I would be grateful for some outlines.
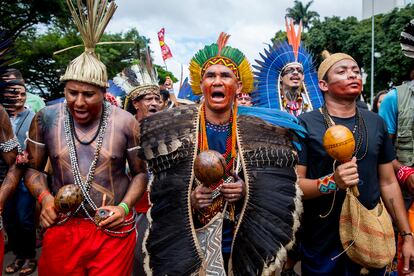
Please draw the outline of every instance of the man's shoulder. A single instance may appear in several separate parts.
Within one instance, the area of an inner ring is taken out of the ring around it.
[[[299,116],[298,117],[299,121],[308,122],[309,122],[318,118],[321,117],[321,113],[320,113],[319,109],[315,109],[317,110],[311,110],[313,111],[303,113]]]
[[[59,113],[63,110],[64,106],[64,104],[63,103],[60,103],[48,106],[47,106],[41,109],[41,110],[37,112],[38,116],[45,117],[50,117],[57,118]]]
[[[116,121],[117,123],[124,124],[128,124],[135,120],[136,120],[134,116],[132,114],[125,110],[115,106],[112,106],[112,115]]]

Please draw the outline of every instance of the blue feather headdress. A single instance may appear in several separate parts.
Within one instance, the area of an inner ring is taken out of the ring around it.
[[[280,83],[282,70],[290,63],[298,63],[303,67],[304,79],[303,90],[311,103],[310,110],[316,109],[322,106],[324,101],[322,94],[319,89],[317,73],[316,73],[311,54],[301,45],[300,38],[300,32],[296,37],[294,34],[293,25],[289,28],[286,22],[289,42],[285,42],[277,43],[264,50],[264,54],[260,53],[262,60],[256,60],[258,65],[253,65],[255,72],[256,89],[252,94],[253,104],[256,106],[272,108],[282,110],[281,106]]]

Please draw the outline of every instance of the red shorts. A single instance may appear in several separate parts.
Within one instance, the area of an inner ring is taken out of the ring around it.
[[[102,230],[98,229],[94,223],[87,219],[77,218],[72,218],[62,225],[53,226],[47,230],[44,236],[41,254],[38,265],[38,271],[39,275],[69,275],[73,276],[88,275],[96,275],[105,276],[122,275],[129,276],[131,275],[134,250],[136,243],[136,231],[132,231],[127,237],[111,237]]]

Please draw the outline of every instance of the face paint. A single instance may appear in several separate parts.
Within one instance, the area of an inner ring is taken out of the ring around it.
[[[282,86],[286,89],[299,88],[302,84],[304,80],[303,68],[298,65],[291,65],[286,67],[283,71],[281,75]]]
[[[97,119],[100,118],[103,105],[104,97],[103,89],[97,86],[77,81],[68,81],[65,86],[65,97],[70,112],[76,122],[80,124],[86,125],[93,122]]]
[[[202,78],[201,84],[201,88],[203,92],[206,108],[216,112],[224,112],[230,110],[234,101],[236,94],[241,91],[242,87],[241,83],[236,77],[232,70],[223,65],[213,65],[208,67],[204,74]]]
[[[355,61],[349,59],[345,59],[338,62],[331,67],[327,73],[328,80],[327,82],[328,92],[333,96],[345,98],[355,98],[361,94],[362,88],[362,80],[360,71],[359,67]]]

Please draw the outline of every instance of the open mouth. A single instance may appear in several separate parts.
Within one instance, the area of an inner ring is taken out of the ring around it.
[[[149,111],[149,113],[156,113],[157,111],[157,109],[155,108],[151,108],[147,111]]]
[[[83,118],[87,116],[88,114],[88,112],[87,111],[75,110],[74,109],[75,116],[79,118]]]
[[[211,94],[211,98],[213,98],[215,100],[221,100],[225,98],[225,97],[224,93],[220,92],[216,91],[218,92],[214,92]]]

